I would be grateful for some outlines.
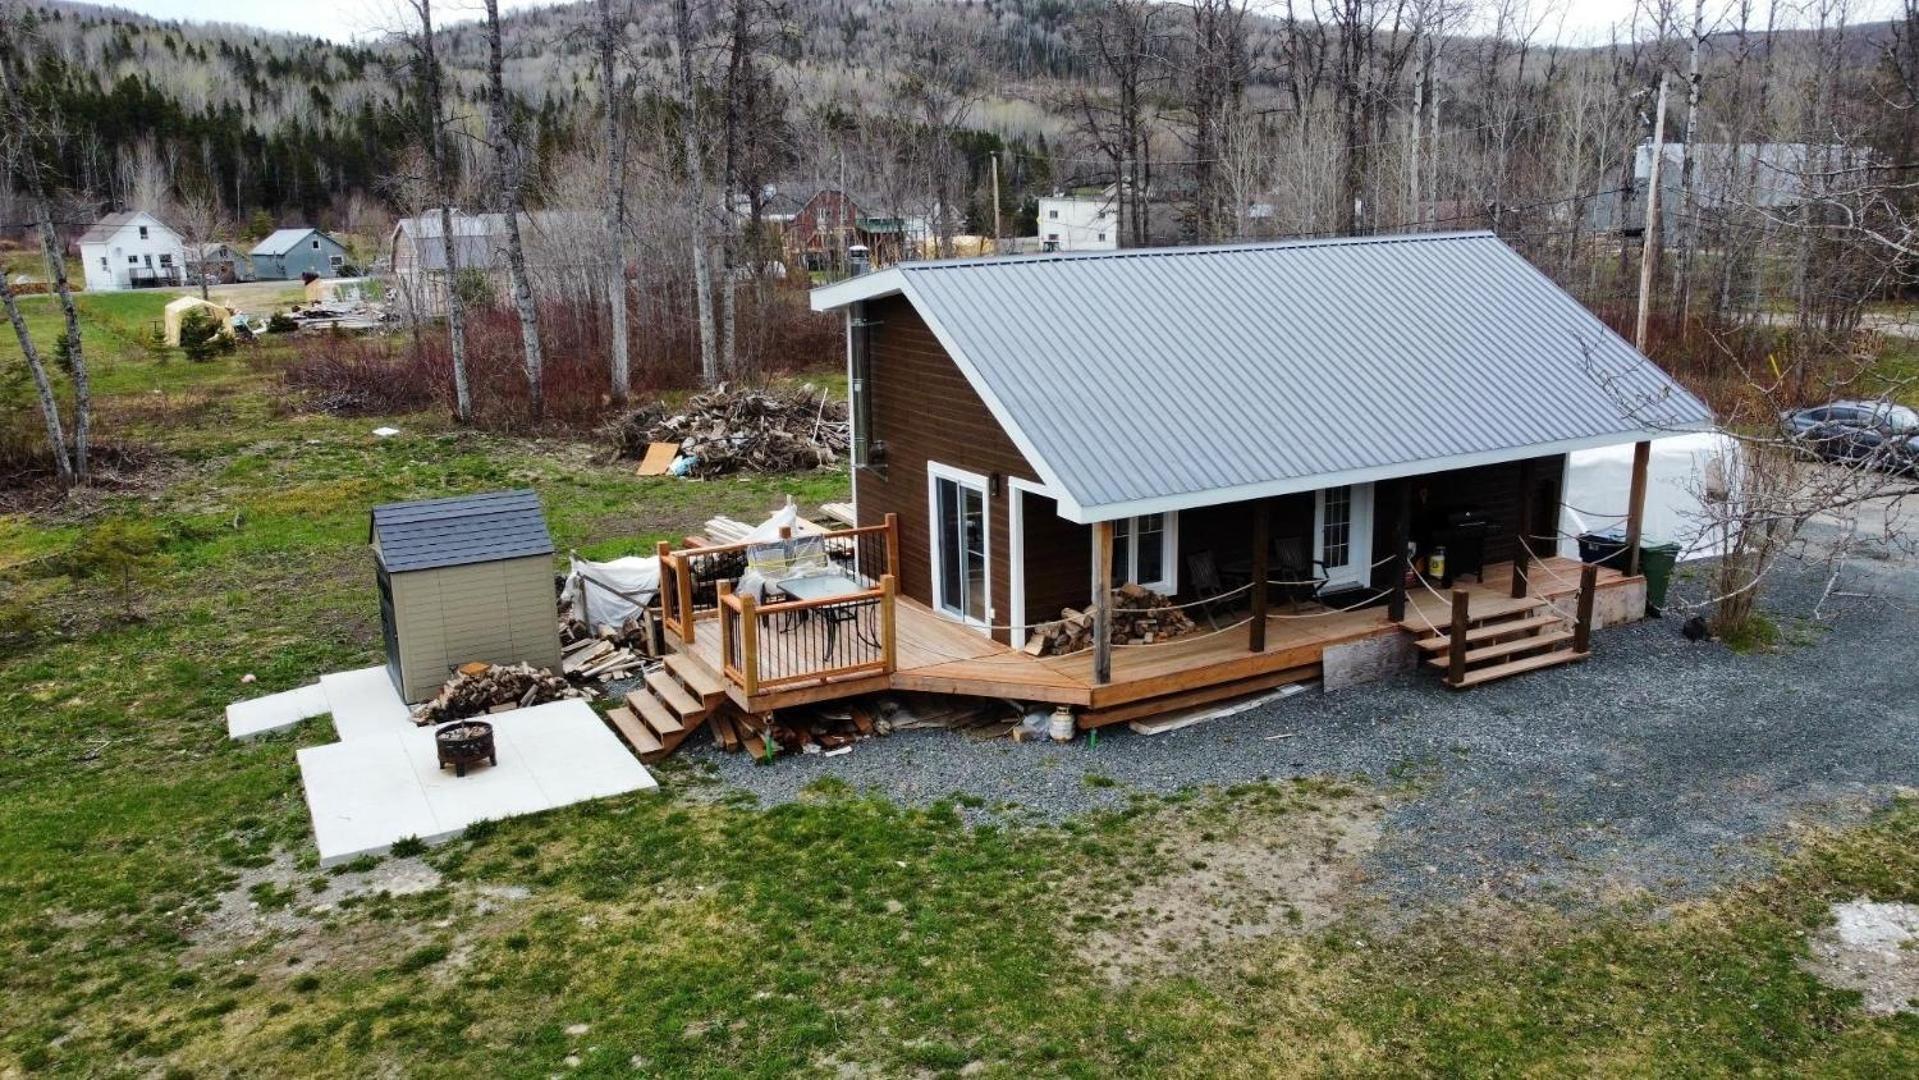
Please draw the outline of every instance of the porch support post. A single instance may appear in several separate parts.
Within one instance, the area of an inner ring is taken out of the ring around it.
[[[1111,679],[1111,630],[1112,608],[1111,567],[1113,550],[1114,526],[1111,521],[1094,522],[1092,533],[1091,596],[1094,616],[1093,635],[1093,677],[1096,685],[1106,685]]]
[[[1250,652],[1264,652],[1266,645],[1267,615],[1268,603],[1270,509],[1268,499],[1258,499],[1253,504],[1251,583],[1251,615],[1248,631],[1248,641]]]
[[[1642,441],[1635,444],[1632,468],[1626,535],[1625,540],[1628,558],[1628,575],[1635,576],[1640,573],[1640,547],[1647,490],[1650,455],[1650,441]]]
[[[1389,564],[1393,576],[1390,588],[1388,616],[1390,621],[1397,623],[1405,620],[1407,600],[1406,580],[1411,571],[1411,563],[1407,554],[1410,530],[1412,477],[1399,480],[1392,529],[1393,558]]]
[[[1454,687],[1462,686],[1467,670],[1468,635],[1470,624],[1470,592],[1463,588],[1454,588],[1452,595],[1452,607],[1448,649],[1448,683]]]
[[[1518,544],[1514,559],[1510,593],[1513,598],[1522,598],[1528,595],[1534,533],[1534,505],[1536,500],[1534,459],[1526,459],[1519,464],[1519,503]]]

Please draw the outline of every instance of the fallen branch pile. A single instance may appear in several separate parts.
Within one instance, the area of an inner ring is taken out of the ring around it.
[[[414,712],[414,722],[422,726],[439,724],[479,715],[585,696],[563,677],[525,663],[509,666],[474,663],[462,666],[433,699]]]
[[[849,449],[850,431],[844,404],[808,387],[798,390],[743,390],[724,385],[691,397],[678,409],[669,413],[663,402],[631,413],[617,423],[613,436],[620,457],[641,460],[652,443],[678,443],[680,456],[692,459],[685,475],[710,476],[740,471],[789,472],[832,465]]]
[[[1196,629],[1196,623],[1165,596],[1137,584],[1128,583],[1113,592],[1112,641],[1115,645],[1150,644],[1188,634]],[[1092,644],[1094,612],[1063,609],[1059,620],[1034,627],[1024,650],[1031,655],[1060,655],[1090,648]]]

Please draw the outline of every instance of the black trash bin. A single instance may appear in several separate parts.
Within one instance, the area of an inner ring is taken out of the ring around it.
[[[1623,571],[1628,568],[1630,561],[1623,534],[1615,531],[1602,532],[1587,532],[1578,537],[1581,562],[1605,566]]]

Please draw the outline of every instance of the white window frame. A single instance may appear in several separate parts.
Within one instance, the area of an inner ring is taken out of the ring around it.
[[[1051,490],[1041,484],[1021,478],[1008,476],[1010,604],[1013,625],[1009,639],[1014,648],[1022,648],[1027,641],[1028,627],[1023,625],[1026,609],[1026,581],[1024,529],[1025,521],[1024,496],[1028,494],[1051,499]]]
[[[1179,582],[1178,561],[1178,511],[1167,511],[1162,514],[1164,521],[1163,528],[1162,577],[1155,581],[1137,581],[1138,547],[1136,541],[1139,516],[1117,519],[1113,521],[1116,543],[1121,525],[1126,527],[1128,538],[1126,548],[1128,565],[1120,576],[1122,583],[1131,582],[1168,596],[1177,595]]]
[[[990,635],[990,628],[996,615],[993,602],[992,487],[988,476],[929,460],[927,464],[928,527],[932,605],[934,612],[940,617],[980,629]],[[974,487],[981,491],[984,528],[983,542],[985,618],[958,616],[947,610],[943,590],[943,540],[940,526],[937,483],[941,478]]]
[[[1335,485],[1350,489],[1348,552],[1349,563],[1339,568],[1338,577],[1332,568],[1324,568],[1327,578],[1325,589],[1347,584],[1369,587],[1372,579],[1372,544],[1374,528],[1374,483],[1368,482],[1361,484]],[[1323,565],[1325,556],[1324,529],[1326,488],[1315,491],[1312,543],[1312,556],[1316,564]]]

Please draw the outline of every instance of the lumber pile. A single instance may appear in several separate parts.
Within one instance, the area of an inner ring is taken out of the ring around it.
[[[1112,642],[1116,645],[1151,644],[1188,634],[1196,630],[1196,623],[1181,609],[1172,605],[1167,597],[1137,584],[1129,583],[1113,591]],[[1092,647],[1094,612],[1064,608],[1060,619],[1034,627],[1024,650],[1032,656],[1063,655]]]
[[[795,390],[767,389],[736,389],[725,384],[691,397],[675,410],[660,402],[619,419],[612,434],[620,457],[641,461],[654,443],[677,443],[683,464],[674,468],[675,475],[712,476],[741,471],[774,472],[798,471],[836,464],[850,444],[850,429],[844,404],[808,386]]]
[[[742,543],[757,526],[726,516],[716,516],[703,523],[700,536],[710,545],[718,546]],[[795,520],[792,530],[794,536],[822,534],[826,531],[822,526],[802,517]]]
[[[567,679],[546,669],[537,669],[526,663],[511,666],[473,663],[461,666],[433,699],[420,707],[413,714],[414,723],[422,726],[439,724],[485,714],[583,696]]]
[[[578,681],[589,681],[628,677],[647,666],[649,657],[643,645],[645,638],[642,632],[635,630],[630,636],[623,633],[582,639],[562,647],[562,669],[565,677]]]

